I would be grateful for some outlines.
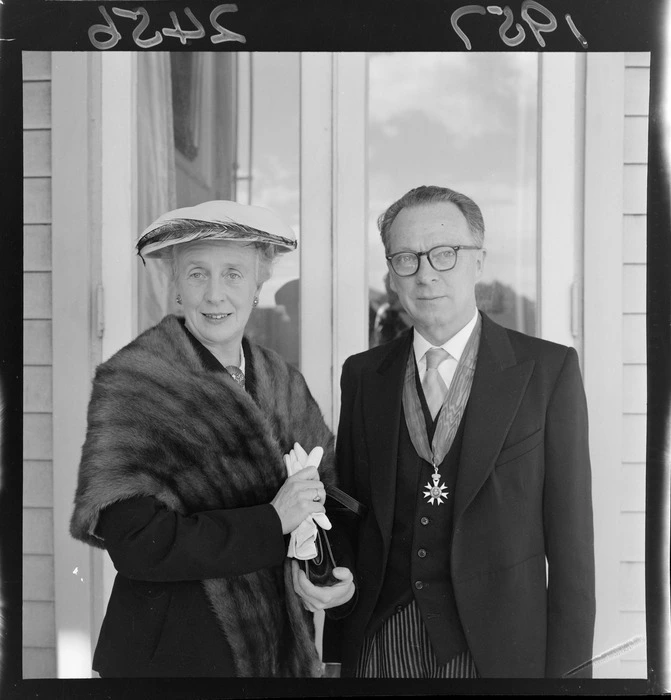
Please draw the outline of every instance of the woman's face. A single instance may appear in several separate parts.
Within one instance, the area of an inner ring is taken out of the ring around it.
[[[257,284],[258,272],[258,255],[255,247],[239,243],[220,241],[203,241],[176,247],[176,287],[181,299],[187,328],[199,341],[218,355],[231,355],[231,361],[236,362],[238,349],[253,306],[253,301],[261,286]]]

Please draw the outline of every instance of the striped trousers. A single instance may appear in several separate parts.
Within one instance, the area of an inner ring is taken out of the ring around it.
[[[473,659],[469,651],[461,653],[445,664],[438,664],[432,649],[429,636],[422,620],[419,608],[414,599],[409,605],[386,620],[378,631],[371,636],[365,638],[359,657],[357,668],[355,673],[356,677],[381,678],[477,678],[478,676]]]

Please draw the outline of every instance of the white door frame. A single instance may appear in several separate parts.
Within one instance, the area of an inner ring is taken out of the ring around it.
[[[366,228],[367,184],[366,161],[367,74],[365,53],[302,53],[301,58],[301,254],[300,294],[301,304],[301,369],[331,428],[335,431],[337,427],[340,397],[339,382],[342,365],[348,356],[368,348],[368,305]]]
[[[53,397],[53,486],[55,610],[57,670],[58,678],[85,678],[91,675],[91,628],[94,616],[95,554],[91,547],[72,538],[69,531],[82,446],[86,432],[87,410],[93,368],[99,358],[100,346],[92,331],[97,285],[100,278],[99,249],[99,194],[100,190],[99,145],[96,120],[99,116],[100,55],[75,52],[52,52],[52,193]]]
[[[538,279],[538,335],[545,339],[571,346],[579,346],[581,323],[579,304],[582,276],[580,266],[582,236],[583,174],[584,57],[580,54],[562,53],[544,53],[540,55],[539,95],[540,103],[538,192],[539,196]]]
[[[91,677],[92,655],[115,574],[109,556],[71,538],[69,528],[82,445],[86,434],[86,415],[94,367],[128,342],[137,333],[136,274],[133,251],[135,236],[135,53],[111,53],[59,52],[52,54],[53,348],[53,474],[55,602],[57,667],[58,678]]]
[[[619,533],[620,511],[619,478],[623,452],[622,429],[623,394],[622,385],[623,351],[623,325],[622,312],[623,286],[622,271],[623,251],[624,153],[624,58],[622,53],[595,53],[587,55],[584,241],[584,377],[589,411],[594,503],[595,549],[597,553],[596,582],[597,612],[594,645],[594,654],[603,652],[624,641],[620,633],[619,592]],[[599,668],[599,677],[619,676],[620,658],[616,657]]]
[[[300,366],[308,384],[328,423],[333,427],[332,400],[333,356],[331,338],[332,334],[333,280],[332,256],[333,238],[332,226],[333,124],[331,108],[333,87],[332,54],[325,53],[302,53],[300,57],[300,236],[299,246],[300,264]]]
[[[102,54],[102,73],[101,88],[102,116],[101,120],[102,152],[101,236],[102,246],[102,324],[104,328],[102,338],[101,361],[105,361],[134,338],[138,332],[137,276],[138,267],[134,247],[137,237],[137,54],[133,52],[110,52]],[[99,581],[95,591],[95,611],[92,628],[92,644],[96,643],[116,574],[112,561],[105,551],[95,561]]]

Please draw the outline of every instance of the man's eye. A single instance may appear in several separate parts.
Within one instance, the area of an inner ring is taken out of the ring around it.
[[[400,255],[396,257],[397,264],[405,265],[408,264],[413,264],[414,262],[414,258],[415,256],[411,254],[406,254],[404,255]]]

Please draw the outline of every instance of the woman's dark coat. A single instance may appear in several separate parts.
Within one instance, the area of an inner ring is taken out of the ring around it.
[[[217,361],[185,331],[182,320],[170,315],[97,368],[88,415],[88,431],[83,450],[71,529],[73,536],[108,551],[118,572],[94,657],[94,668],[103,676],[241,676],[284,677],[319,676],[320,670],[311,618],[291,586],[291,571],[279,517],[270,503],[287,476],[282,457],[298,441],[308,451],[318,444],[325,448],[319,474],[325,484],[333,483],[333,438],[300,373],[273,352],[245,341],[246,392],[224,372],[213,371]]]

